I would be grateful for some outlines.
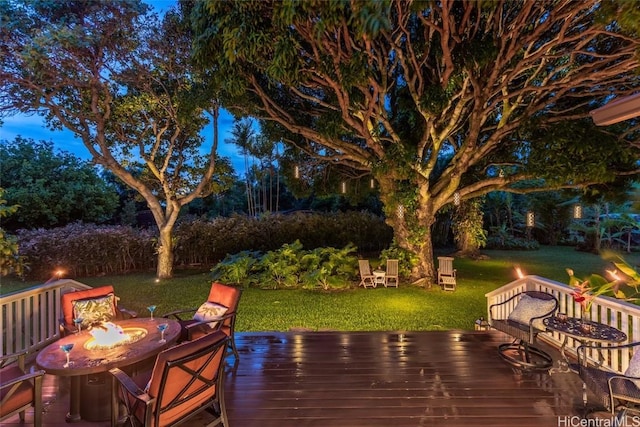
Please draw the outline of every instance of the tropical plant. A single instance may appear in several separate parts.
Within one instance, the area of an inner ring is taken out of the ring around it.
[[[608,295],[628,301],[633,301],[637,300],[638,290],[640,286],[640,274],[627,262],[621,257],[617,255],[606,255],[612,258],[612,263],[615,269],[606,271],[611,279],[608,279],[599,274],[592,274],[584,279],[576,277],[572,269],[566,269],[569,276],[569,286],[573,287],[572,298],[581,305],[583,317],[590,312],[593,303],[596,297],[600,295]]]

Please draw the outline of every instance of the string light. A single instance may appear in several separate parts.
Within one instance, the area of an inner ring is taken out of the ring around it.
[[[526,226],[529,227],[534,227],[535,225],[535,213],[532,211],[528,211],[526,215]]]

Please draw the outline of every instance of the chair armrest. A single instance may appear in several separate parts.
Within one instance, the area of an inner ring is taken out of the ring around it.
[[[19,383],[30,380],[35,378],[44,376],[45,372],[44,370],[38,370],[36,371],[30,372],[20,376],[10,379],[3,378],[3,382],[0,386],[0,389],[6,388]]]
[[[184,309],[176,310],[165,314],[161,317],[167,318],[171,318],[172,317],[179,321],[185,320],[179,315],[186,313],[193,313],[197,312],[198,308],[187,308],[189,309]]]
[[[15,361],[17,361],[18,365],[24,372],[26,355],[28,354],[28,350],[25,349],[12,354],[9,354],[4,356],[0,356],[0,368],[6,366]]]
[[[118,368],[112,368],[109,372],[120,384],[127,392],[130,396],[138,400],[147,404],[151,403],[154,399],[150,396],[143,390],[124,372]]]

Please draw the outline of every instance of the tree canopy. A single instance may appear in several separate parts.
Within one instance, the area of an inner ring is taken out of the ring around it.
[[[52,142],[37,141],[18,137],[12,142],[0,140],[0,179],[5,191],[4,195],[9,205],[19,205],[19,209],[3,221],[3,226],[11,231],[20,228],[49,228],[62,226],[75,221],[102,223],[111,218],[118,204],[117,194],[98,174],[93,165],[67,152],[54,150]]]
[[[414,278],[433,282],[434,271],[430,232],[436,213],[457,199],[472,199],[496,190],[525,193],[560,188],[587,188],[638,174],[637,129],[625,124],[605,129],[595,128],[587,112],[615,97],[636,92],[640,86],[637,76],[639,39],[610,19],[612,8],[605,10],[598,1],[497,1],[493,2],[429,1],[385,1],[329,2],[320,0],[247,2],[235,1],[195,2],[191,15],[196,40],[195,51],[199,65],[221,77],[219,94],[226,108],[262,119],[264,128],[291,147],[286,155],[312,157],[352,180],[375,178],[397,245],[418,255],[420,261],[413,271]]]

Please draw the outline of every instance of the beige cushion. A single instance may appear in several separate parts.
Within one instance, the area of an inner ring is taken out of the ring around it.
[[[192,318],[197,321],[201,321],[220,320],[221,315],[222,316],[227,312],[228,308],[222,305],[210,302],[204,302],[198,309]],[[213,328],[217,325],[218,321],[214,322],[210,322],[208,325]]]
[[[640,378],[640,350],[636,349],[633,354],[628,366],[624,373],[625,376],[635,377]],[[636,385],[640,385],[640,381],[636,381]]]
[[[81,318],[83,319],[82,326],[84,328],[92,325],[98,323],[110,321],[115,317],[114,308],[115,304],[114,301],[115,297],[114,294],[109,294],[102,297],[77,300],[73,302],[73,313],[74,319]]]
[[[525,294],[521,296],[521,297],[513,311],[509,315],[508,319],[514,321],[524,324],[529,325],[532,318],[544,315],[548,313],[555,308],[555,302],[553,299],[547,300],[538,299]],[[535,319],[533,325],[536,329],[545,330],[542,319]]]

